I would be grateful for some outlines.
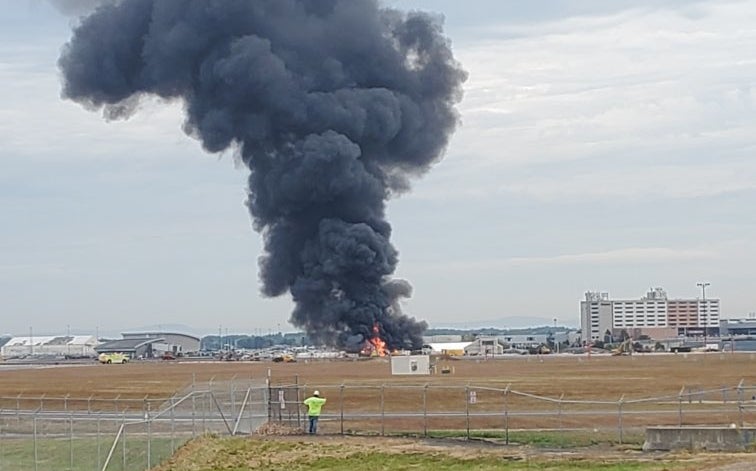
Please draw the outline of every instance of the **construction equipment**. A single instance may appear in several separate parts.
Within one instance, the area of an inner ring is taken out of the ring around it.
[[[551,349],[545,344],[538,344],[536,345],[532,345],[527,348],[529,354],[534,355],[549,354],[551,353]]]
[[[611,354],[614,356],[628,355],[632,355],[633,349],[632,339],[628,338],[618,345],[615,349],[611,350]]]

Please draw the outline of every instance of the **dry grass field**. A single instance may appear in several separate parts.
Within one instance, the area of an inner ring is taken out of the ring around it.
[[[305,389],[299,395],[287,393],[287,402],[300,402],[303,394],[319,389],[330,401],[325,413],[332,417],[322,425],[325,432],[355,431],[373,433],[460,429],[499,429],[505,424],[512,429],[617,429],[617,401],[624,400],[622,427],[635,430],[650,424],[726,424],[753,421],[756,413],[740,414],[736,404],[737,394],[733,391],[686,397],[684,411],[679,413],[675,402],[678,394],[736,386],[741,382],[750,388],[741,395],[750,400],[756,389],[756,354],[693,353],[623,356],[594,355],[590,357],[568,355],[518,356],[484,360],[436,359],[436,366],[450,368],[453,373],[424,376],[391,376],[389,359],[382,358],[284,363],[260,362],[196,362],[186,361],[134,362],[123,365],[89,365],[0,371],[0,408],[59,410],[80,409],[107,410],[141,409],[145,398],[160,400],[187,390],[194,380],[199,387],[211,380],[217,385],[233,378],[243,390],[247,379],[263,380],[269,376],[273,385],[297,383]],[[273,405],[273,419],[298,421],[297,408],[288,407],[284,411]],[[565,400],[563,404],[516,394],[501,394],[507,386],[512,391]],[[477,389],[477,403],[468,406],[466,387]],[[632,403],[634,399],[670,397],[656,402]],[[573,404],[570,400],[602,401],[606,404]],[[507,420],[501,416],[506,407],[512,415]],[[97,404],[75,398],[102,399]]]
[[[693,470],[742,471],[755,469],[754,454],[714,455],[699,454],[647,455],[639,453],[643,426],[678,423],[677,396],[680,392],[734,387],[743,381],[752,407],[751,394],[756,394],[756,354],[694,353],[623,356],[515,356],[493,360],[436,359],[436,367],[448,367],[453,373],[424,376],[392,376],[388,359],[331,360],[290,363],[254,362],[195,362],[187,361],[135,362],[124,365],[53,366],[48,368],[0,369],[0,407],[14,408],[16,397],[29,398],[22,406],[36,409],[40,402],[30,398],[45,395],[45,410],[59,410],[55,397],[114,399],[162,399],[186,390],[195,381],[200,387],[210,380],[219,385],[233,378],[242,388],[247,379],[261,380],[270,377],[272,385],[300,384],[309,392],[317,388],[329,399],[319,428],[324,436],[249,438],[204,437],[191,442],[160,470],[278,469],[291,471],[309,469],[350,470],[362,463],[371,469],[432,469],[453,471],[466,469],[633,470]],[[727,424],[738,421],[737,397],[731,390],[725,402],[721,393],[713,393],[704,398],[687,401],[683,424]],[[662,396],[670,397],[640,405],[634,416],[632,403],[625,405],[622,425],[625,435],[618,448],[617,400],[622,396],[625,401]],[[515,391],[556,399],[601,401],[605,404],[562,404],[515,394],[502,398],[506,386]],[[459,444],[450,437],[462,437],[474,430],[472,437],[501,444],[504,427],[508,443],[521,444],[489,449],[476,440]],[[468,388],[478,390],[477,402],[471,405],[467,400]],[[503,399],[513,416],[502,419]],[[86,403],[68,403],[69,408],[87,407]],[[284,412],[296,415],[297,408],[288,406]],[[751,413],[745,421],[755,422],[756,413]],[[416,438],[424,435],[436,437],[435,441]],[[370,436],[340,437],[339,433]],[[274,404],[273,418],[280,409]],[[466,419],[466,413],[478,414]]]
[[[546,396],[580,399],[616,399],[624,394],[626,400],[679,393],[682,388],[714,389],[723,386],[736,386],[742,379],[746,385],[756,385],[756,354],[707,353],[703,354],[678,354],[642,355],[615,357],[603,355],[583,356],[516,356],[493,360],[437,360],[438,365],[449,365],[453,370],[453,374],[410,377],[391,375],[389,361],[385,359],[315,361],[292,363],[246,362],[134,362],[124,365],[99,365],[41,368],[0,371],[0,396],[57,396],[114,398],[119,395],[124,398],[167,397],[187,387],[194,380],[198,382],[251,378],[262,379],[270,375],[274,383],[297,382],[322,389],[343,384],[351,386],[370,386],[410,384],[491,386],[504,388],[508,385],[515,390]]]

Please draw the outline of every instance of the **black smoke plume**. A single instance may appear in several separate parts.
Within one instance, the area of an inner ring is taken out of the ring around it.
[[[289,291],[296,305],[290,321],[314,338],[328,343],[346,345],[355,337],[369,338],[375,325],[390,348],[418,348],[426,325],[400,313],[399,300],[412,292],[409,283],[390,278],[397,264],[397,252],[390,242],[391,228],[385,217],[385,201],[393,194],[409,189],[408,177],[420,175],[439,159],[459,118],[454,106],[461,98],[461,85],[466,75],[454,58],[438,18],[421,12],[405,13],[379,6],[375,0],[126,0],[103,4],[78,23],[58,62],[63,74],[63,96],[112,117],[129,117],[144,94],[183,101],[186,113],[185,132],[200,139],[206,151],[217,152],[232,147],[250,169],[248,206],[256,229],[263,234],[265,251],[259,262],[264,295],[277,296]]]

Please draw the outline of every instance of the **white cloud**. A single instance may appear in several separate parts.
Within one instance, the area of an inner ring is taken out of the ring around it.
[[[4,264],[0,265],[0,280],[4,280],[8,282],[27,281],[38,281],[42,279],[46,280],[67,278],[72,276],[72,272],[64,266],[59,264],[40,263],[38,264]]]
[[[609,16],[578,17],[545,23],[500,25],[492,33],[494,38],[471,44],[458,53],[471,74],[462,108],[464,125],[454,139],[448,159],[461,164],[464,178],[476,180],[476,192],[495,194],[503,187],[539,198],[579,195],[591,197],[597,192],[591,185],[583,185],[595,172],[604,173],[614,187],[601,193],[607,197],[646,194],[639,182],[647,174],[681,175],[665,181],[666,190],[653,192],[658,197],[698,196],[726,190],[728,175],[736,175],[733,189],[752,188],[747,180],[756,173],[756,159],[750,158],[756,143],[756,64],[745,51],[756,50],[756,1],[733,3],[712,2],[698,5],[696,15],[674,10],[632,10]],[[561,165],[555,178],[525,178],[541,174],[541,166]],[[599,168],[586,172],[584,161],[614,167],[608,173]],[[720,183],[715,190],[702,188],[711,176]],[[500,178],[494,183],[488,176],[497,171]],[[687,177],[693,177],[695,189],[688,187]],[[464,197],[466,188],[457,187]],[[581,183],[565,184],[570,179]]]
[[[658,166],[628,170],[606,169],[569,176],[537,177],[527,178],[516,182],[503,184],[499,190],[500,195],[513,194],[544,200],[557,200],[565,198],[629,198],[643,200],[662,198],[691,198],[704,197],[750,190],[756,190],[756,162],[751,163],[719,164],[707,164],[694,167],[672,166]]]
[[[576,264],[587,265],[652,264],[706,260],[714,259],[718,256],[716,252],[706,250],[688,249],[676,249],[661,247],[632,247],[605,251],[574,254],[565,254],[553,256],[512,258],[507,260],[507,264],[515,266],[532,265],[572,265]]]

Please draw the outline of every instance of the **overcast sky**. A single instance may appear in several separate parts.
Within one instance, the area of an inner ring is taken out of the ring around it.
[[[463,123],[439,165],[415,184],[413,191],[388,203],[394,243],[401,255],[397,276],[408,279],[416,290],[404,309],[435,327],[526,315],[538,323],[555,318],[563,325],[579,325],[579,302],[586,290],[608,291],[614,298],[638,298],[653,286],[665,287],[672,298],[699,297],[698,280],[711,282],[706,296],[720,297],[724,317],[738,317],[755,310],[756,222],[756,1],[516,1],[394,0],[390,5],[441,12],[456,55],[470,74],[460,109]],[[61,100],[57,57],[71,33],[72,19],[42,0],[0,0],[0,333],[51,332],[129,329],[148,325],[186,324],[201,332],[217,332],[219,324],[233,332],[294,330],[287,322],[292,305],[287,298],[269,299],[260,296],[256,261],[262,249],[244,204],[246,172],[230,155],[209,155],[181,131],[182,106],[149,101],[128,121],[107,122],[73,102]]]

